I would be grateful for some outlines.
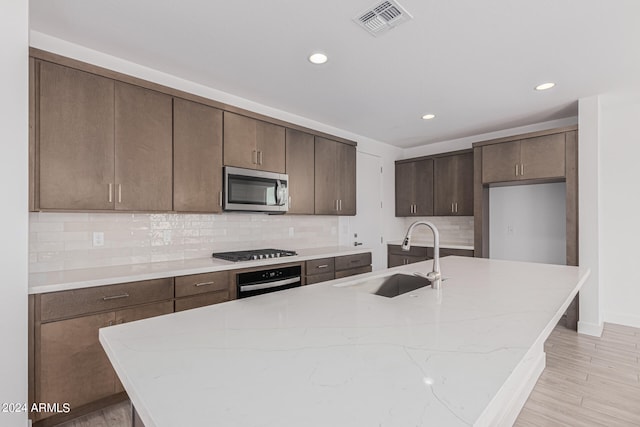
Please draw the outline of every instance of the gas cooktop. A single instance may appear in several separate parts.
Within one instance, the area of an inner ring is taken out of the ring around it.
[[[264,249],[241,251],[237,251],[214,253],[211,255],[215,258],[217,258],[235,262],[240,261],[246,261],[264,259],[277,258],[298,255],[295,251],[275,249],[270,248],[268,249]]]

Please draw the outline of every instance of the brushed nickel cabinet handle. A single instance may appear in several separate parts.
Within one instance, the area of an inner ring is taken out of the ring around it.
[[[223,194],[221,190],[219,193],[219,206],[223,206]]]
[[[329,265],[327,264],[322,264],[324,265],[319,265],[315,267],[319,269],[328,268]]]
[[[107,296],[103,297],[103,301],[115,300],[116,299],[128,298],[129,296],[128,292],[123,294],[111,296]]]
[[[118,203],[122,203],[122,184],[118,184]]]
[[[458,204],[456,201],[455,206],[455,213],[458,213]]]
[[[111,203],[113,202],[113,185],[114,184],[110,183],[108,185],[108,202]]]
[[[515,176],[518,176],[519,174],[519,166],[517,163],[515,166]]]
[[[263,153],[260,149],[260,151],[258,151],[258,164],[261,165],[263,164]]]
[[[290,209],[292,206],[292,198],[290,195],[288,198],[288,203]]]
[[[520,171],[521,176],[524,176],[525,172],[524,171],[524,164],[522,163],[521,162]]]
[[[254,150],[252,152],[252,162],[253,164],[257,164],[257,152],[258,151]]]
[[[454,204],[452,201],[451,207],[451,211],[453,214],[454,210]]]
[[[343,200],[339,199],[339,211],[342,211],[342,201]]]
[[[194,284],[195,287],[199,287],[203,286],[214,285],[215,283],[214,281],[210,281],[208,282],[203,282]]]

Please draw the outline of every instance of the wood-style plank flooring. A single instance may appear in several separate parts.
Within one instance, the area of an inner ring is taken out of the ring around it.
[[[559,325],[554,330],[544,345],[547,356],[545,369],[516,421],[515,426],[522,427],[561,426],[640,426],[640,329],[606,323],[602,337],[598,338],[578,334]]]
[[[605,323],[603,337],[597,338],[578,334],[558,324],[544,346],[547,356],[546,367],[515,423],[516,427],[529,427],[640,426],[640,329]],[[126,401],[58,426],[61,427],[131,427],[130,403]]]

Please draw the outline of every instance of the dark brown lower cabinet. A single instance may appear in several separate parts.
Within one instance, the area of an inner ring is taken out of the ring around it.
[[[372,271],[371,262],[372,260],[370,252],[365,253],[326,258],[307,261],[305,266],[306,276],[305,281],[307,285],[340,278],[366,273]]]
[[[166,314],[173,312],[173,300],[124,309],[88,315],[80,317],[41,324],[37,327],[35,342],[35,359],[36,363],[35,388],[35,401],[49,403],[69,403],[71,410],[69,414],[55,415],[53,424],[92,410],[91,404],[111,397],[124,391],[98,339],[98,332],[100,328]],[[44,420],[40,425],[50,425],[44,421],[55,414],[47,413],[37,413],[33,420]]]
[[[388,268],[424,261],[433,257],[433,249],[419,246],[414,246],[408,251],[403,251],[400,245],[387,245],[388,251]]]
[[[402,251],[401,246],[399,245],[388,245],[388,268],[424,261],[433,258],[433,247],[428,247],[412,246],[409,251]],[[458,249],[440,248],[439,256],[443,257],[451,255],[473,257],[475,252],[472,250]]]

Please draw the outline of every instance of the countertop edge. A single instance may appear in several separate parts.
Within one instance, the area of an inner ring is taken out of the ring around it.
[[[103,267],[35,273],[29,273],[29,294],[37,294],[124,283],[222,271],[259,267],[288,263],[303,262],[308,260],[357,254],[371,252],[370,248],[363,247],[336,246],[336,247],[298,249],[299,255],[282,258],[241,262],[235,262],[204,258]]]

